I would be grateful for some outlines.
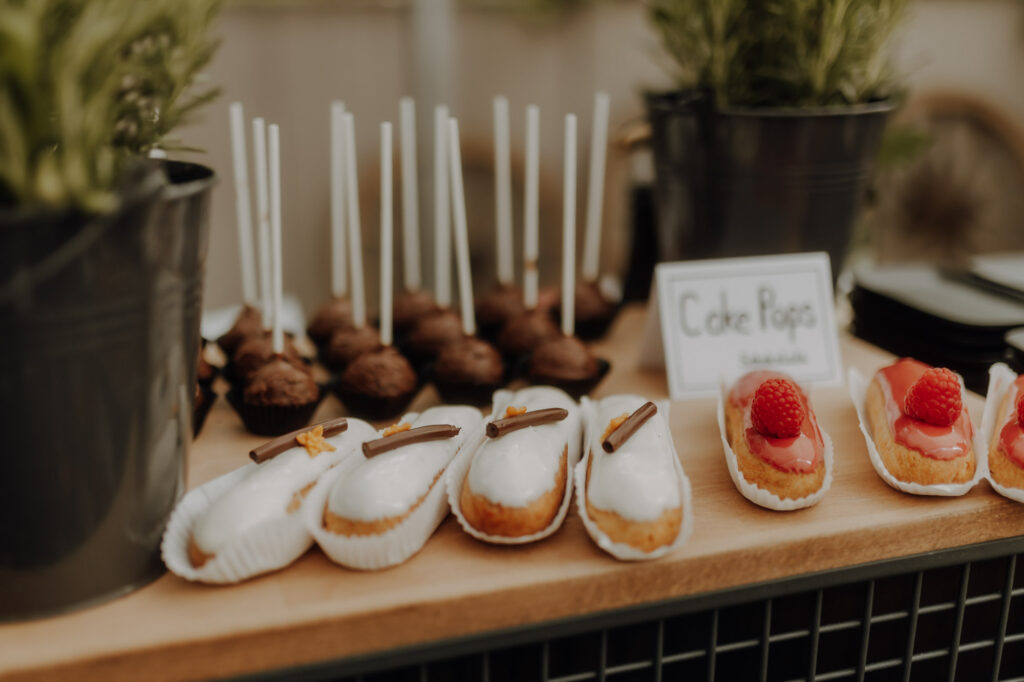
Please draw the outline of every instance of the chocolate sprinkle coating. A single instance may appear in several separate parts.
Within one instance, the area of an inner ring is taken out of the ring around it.
[[[529,374],[536,379],[549,379],[559,381],[573,381],[595,378],[599,371],[599,364],[584,343],[575,337],[568,337],[563,335],[542,344],[533,351]]]
[[[392,347],[386,347],[379,350],[361,355],[347,367],[340,380],[341,389],[347,393],[371,396],[376,398],[401,396],[413,392],[417,386],[417,376],[408,361]]]
[[[232,357],[245,340],[252,336],[258,336],[264,332],[261,311],[255,307],[246,305],[243,308],[231,329],[217,339],[217,343],[228,357]]]
[[[278,358],[265,365],[255,373],[243,394],[244,403],[267,406],[286,406],[303,405],[314,402],[319,398],[319,388],[309,373],[296,367],[284,358]]]
[[[501,356],[491,343],[472,337],[465,337],[460,341],[449,344],[441,349],[435,367],[435,375],[438,382],[461,384],[501,384],[504,374],[504,364]]]
[[[318,309],[307,329],[307,334],[317,346],[321,346],[330,340],[331,336],[340,329],[353,328],[351,301],[346,297],[335,297]]]
[[[358,357],[366,353],[374,351],[381,347],[380,337],[376,329],[368,325],[356,328],[341,329],[334,333],[323,350],[322,358],[325,365],[332,371],[341,372]]]

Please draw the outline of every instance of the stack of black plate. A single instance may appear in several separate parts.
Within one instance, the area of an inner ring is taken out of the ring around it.
[[[1017,362],[1011,350],[1013,328],[1024,327],[1024,302],[973,285],[961,276],[928,266],[859,267],[855,273],[855,286],[849,297],[855,314],[851,330],[858,336],[900,356],[910,356],[932,365],[949,367],[962,375],[968,388],[977,392],[986,391],[989,365],[999,361]]]

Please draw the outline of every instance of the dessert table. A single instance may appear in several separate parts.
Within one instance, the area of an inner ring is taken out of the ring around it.
[[[357,572],[334,565],[315,547],[287,569],[228,587],[191,584],[169,573],[131,595],[60,616],[0,625],[0,679],[163,680],[240,675],[334,661],[343,662],[383,651],[434,646],[481,634],[522,632],[524,628],[827,571],[1011,538],[1024,533],[1024,507],[995,494],[985,481],[960,498],[914,497],[890,488],[873,472],[846,387],[811,390],[819,422],[835,441],[835,479],[831,490],[818,506],[795,512],[773,512],[751,505],[735,490],[724,463],[713,398],[672,403],[670,423],[677,448],[693,488],[694,534],[679,552],[649,563],[616,562],[592,543],[573,507],[562,529],[545,541],[522,547],[489,546],[469,538],[450,515],[420,553],[399,567],[378,572]],[[614,367],[594,395],[634,391],[655,400],[668,395],[664,375],[636,370],[645,309],[631,306],[622,312],[607,338],[593,346],[598,355],[611,359]],[[187,484],[191,488],[245,463],[248,450],[264,440],[247,434],[223,397],[214,406],[190,453]],[[868,373],[892,356],[853,337],[842,337],[843,361]],[[317,421],[343,414],[343,408],[332,396],[319,409]],[[975,424],[979,424],[984,400],[971,393],[967,404]],[[437,402],[436,393],[429,387],[418,396],[412,410]]]

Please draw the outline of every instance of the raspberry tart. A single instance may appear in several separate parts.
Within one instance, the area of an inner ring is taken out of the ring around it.
[[[729,390],[724,406],[726,435],[739,473],[746,482],[783,500],[806,500],[825,489],[829,465],[825,456],[825,441],[807,396],[791,378],[784,374],[770,371],[755,371],[742,376]]]
[[[958,484],[972,481],[976,471],[976,458],[972,447],[973,427],[962,400],[963,390],[959,376],[945,368],[936,368],[911,358],[903,358],[877,372],[867,390],[864,408],[872,439],[885,468],[896,480],[923,485]]]
[[[1024,375],[1016,377],[1008,387],[1000,402],[989,444],[988,464],[991,478],[996,483],[1004,487],[1024,489]]]

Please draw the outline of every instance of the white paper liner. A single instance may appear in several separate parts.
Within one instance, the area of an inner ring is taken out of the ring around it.
[[[661,401],[657,404],[658,414],[654,417],[660,422],[670,449],[670,454],[680,485],[682,512],[682,521],[679,532],[673,542],[648,552],[643,551],[630,545],[613,541],[607,535],[588,514],[585,501],[587,470],[595,434],[600,433],[603,427],[597,423],[597,410],[595,402],[585,397],[582,405],[585,427],[584,455],[574,470],[575,484],[578,492],[576,499],[578,512],[589,535],[598,547],[620,560],[632,561],[657,559],[680,548],[689,540],[693,530],[692,490],[690,482],[684,471],[667,424],[670,407],[669,401]]]
[[[1024,502],[1024,489],[1004,486],[993,479],[988,462],[990,444],[997,428],[1001,428],[1002,424],[997,424],[1000,408],[1007,393],[1017,376],[1005,363],[996,363],[989,368],[989,381],[984,412],[980,429],[976,434],[974,446],[980,468],[984,467],[984,474],[994,490],[1001,495],[1018,502]]]
[[[239,537],[199,568],[194,567],[189,559],[187,549],[193,526],[216,500],[236,484],[258,465],[250,463],[189,491],[174,509],[165,531],[161,545],[162,559],[170,571],[187,580],[215,584],[235,583],[250,577],[287,566],[304,553],[312,544],[312,539],[305,530],[298,511],[268,520]]]
[[[528,535],[513,537],[486,534],[473,527],[462,514],[460,503],[460,493],[474,454],[484,438],[484,426],[496,415],[503,414],[515,394],[514,391],[500,390],[495,392],[492,402],[493,408],[492,414],[483,420],[479,440],[471,446],[464,446],[451,464],[445,477],[449,506],[463,530],[476,539],[493,544],[510,545],[526,544],[544,539],[554,533],[563,523],[568,511],[573,491],[573,471],[581,456],[582,426],[582,413],[577,421],[578,427],[574,434],[570,434],[567,451],[567,470],[565,492],[561,503],[551,523],[541,531]]]
[[[420,550],[448,514],[448,503],[444,486],[445,470],[437,479],[422,502],[401,522],[393,528],[379,535],[359,536],[345,536],[334,533],[323,527],[323,514],[335,483],[363,459],[357,454],[323,476],[310,492],[302,509],[303,523],[319,546],[331,560],[346,567],[363,570],[377,570],[401,564]],[[478,425],[468,432],[460,448],[459,452],[479,441],[483,434],[484,424],[482,418]],[[412,422],[418,414],[412,413],[403,417],[399,422]]]
[[[818,424],[818,428],[823,440],[823,455],[825,474],[821,487],[815,492],[800,498],[783,498],[748,481],[739,469],[737,457],[729,442],[725,416],[725,401],[727,400],[728,388],[723,384],[720,390],[717,407],[717,419],[727,467],[731,478],[739,492],[748,500],[762,507],[777,511],[791,511],[809,507],[819,502],[830,489],[834,475],[834,450],[832,441],[828,433]]]
[[[188,555],[188,546],[194,525],[214,502],[260,465],[252,462],[212,480],[188,492],[177,504],[171,515],[161,543],[161,552],[164,563],[175,574],[187,580],[215,584],[235,583],[248,578],[288,566],[309,549],[314,541],[304,525],[300,509],[271,518],[245,532],[219,551],[200,568],[193,567]],[[334,468],[351,457],[354,448],[348,444],[335,451],[322,453],[318,457],[329,457],[338,460],[330,466]]]
[[[848,390],[857,412],[860,429],[865,439],[870,461],[876,472],[889,486],[904,492],[917,495],[948,496],[960,496],[965,494],[975,486],[983,477],[985,468],[979,453],[975,447],[976,471],[974,476],[970,481],[963,483],[939,484],[925,485],[899,480],[887,470],[875,445],[866,415],[865,401],[870,383],[855,367],[848,370]],[[963,382],[961,378],[961,389],[963,392]]]

